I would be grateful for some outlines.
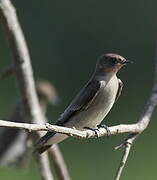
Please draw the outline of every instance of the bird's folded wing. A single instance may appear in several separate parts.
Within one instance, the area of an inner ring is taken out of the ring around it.
[[[97,95],[100,89],[101,83],[98,81],[90,81],[80,92],[72,102],[67,108],[64,112],[60,117],[56,123],[56,125],[62,125],[67,122],[70,118],[80,111],[82,111],[88,109],[88,108],[93,101]]]

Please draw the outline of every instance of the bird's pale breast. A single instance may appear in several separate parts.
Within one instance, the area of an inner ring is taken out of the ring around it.
[[[71,119],[66,125],[66,126],[71,127],[75,127],[78,129],[82,129],[85,127],[95,128],[95,127],[101,123],[101,122],[105,117],[108,113],[112,107],[115,101],[116,96],[118,89],[118,80],[116,76],[113,76],[107,84],[106,83],[105,81],[101,81],[100,80],[101,84],[100,88],[95,98],[87,109],[80,112]]]

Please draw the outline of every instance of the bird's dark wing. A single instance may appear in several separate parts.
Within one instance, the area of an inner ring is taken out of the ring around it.
[[[123,83],[119,78],[118,81],[119,84],[117,85],[119,85],[117,93],[115,100],[115,102],[116,102],[121,94],[123,87]]]
[[[99,81],[90,81],[80,92],[72,102],[63,113],[55,124],[58,125],[62,126],[73,116],[77,113],[77,112],[82,111],[88,108],[89,106],[93,101],[97,95],[99,91],[101,84]],[[36,143],[34,152],[37,152],[42,153],[50,147],[52,145],[45,145],[45,143],[57,133],[53,132],[47,132],[46,135],[39,139],[40,140]]]
[[[62,125],[68,121],[71,117],[79,111],[81,111],[87,109],[91,103],[92,103],[99,91],[101,84],[99,81],[90,81],[80,92],[72,102],[67,108],[64,112],[60,117],[56,123],[56,125]]]

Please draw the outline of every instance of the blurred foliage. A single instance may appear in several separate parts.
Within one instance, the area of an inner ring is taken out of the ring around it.
[[[60,97],[62,102],[59,108],[53,107],[49,107],[48,116],[51,122],[57,119],[59,115],[69,103],[82,86],[86,83],[94,69],[97,57],[103,53],[112,52],[118,53],[135,62],[122,70],[119,75],[124,84],[124,88],[120,98],[106,119],[106,124],[110,125],[122,123],[131,123],[136,122],[142,110],[143,106],[151,91],[153,80],[153,76],[157,28],[156,17],[156,10],[157,2],[154,0],[150,1],[138,0],[140,1],[132,0],[133,1],[123,0],[118,1],[110,0],[85,0],[75,1],[71,0],[63,1],[58,0],[30,1],[12,0],[16,8],[20,22],[24,31],[29,48],[34,70],[35,77],[41,77],[49,80],[54,83],[59,92]],[[72,179],[78,180],[83,179],[113,179],[117,167],[121,156],[121,151],[114,151],[113,147],[120,143],[124,139],[124,135],[115,137],[85,140],[78,140],[70,138],[66,141],[60,144],[62,150],[69,168]],[[156,151],[157,147],[156,143],[156,128],[157,124],[155,114],[148,128],[136,141],[129,158],[121,180],[137,180],[141,179],[145,180],[157,178],[156,171]],[[0,115],[1,119],[6,119],[13,103],[18,97],[17,91],[13,77],[9,79],[1,82],[0,89],[1,87]],[[32,180],[40,178],[32,157],[32,164],[26,169],[21,170],[12,168],[1,168],[0,175],[1,179],[9,180],[11,178],[18,180],[22,178]],[[1,63],[0,70],[6,67],[12,62],[10,54],[4,35],[3,29],[0,26],[0,55]]]

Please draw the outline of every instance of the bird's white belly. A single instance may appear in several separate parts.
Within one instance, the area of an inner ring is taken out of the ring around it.
[[[113,77],[108,83],[105,87],[105,81],[101,81],[101,87],[98,93],[95,98],[87,109],[80,112],[71,119],[66,125],[66,126],[70,127],[74,127],[78,129],[82,129],[85,127],[95,128],[95,127],[101,123],[101,122],[109,112],[113,105],[115,101],[116,96],[118,89],[118,81],[117,77]]]

